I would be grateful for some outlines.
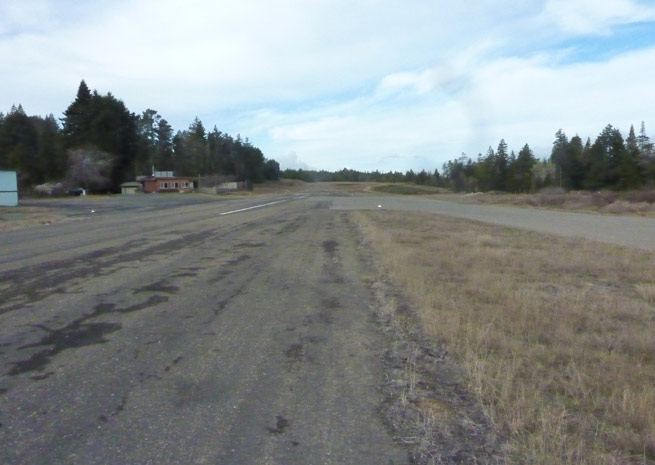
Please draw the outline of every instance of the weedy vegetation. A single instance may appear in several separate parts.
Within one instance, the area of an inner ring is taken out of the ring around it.
[[[67,218],[63,215],[55,212],[48,208],[36,207],[30,207],[19,206],[15,207],[0,207],[0,232],[9,231],[37,225],[43,225],[50,224],[62,221]]]
[[[480,193],[461,195],[457,197],[460,201],[487,204],[504,204],[577,211],[591,211],[609,214],[631,214],[651,216],[655,215],[655,189],[648,189],[622,192],[605,190],[593,192],[589,191],[567,191],[557,188],[548,188],[532,194]]]
[[[418,313],[423,335],[453,354],[463,371],[467,388],[477,396],[487,416],[508,440],[507,462],[517,464],[655,464],[655,253],[510,229],[433,215],[378,211],[354,213],[354,218],[387,277],[402,289]]]

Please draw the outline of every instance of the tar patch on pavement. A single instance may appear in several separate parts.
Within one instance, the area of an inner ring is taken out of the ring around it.
[[[154,283],[133,290],[133,293],[136,294],[146,292],[159,292],[171,294],[175,294],[179,291],[179,287],[168,283],[164,280],[161,280]]]
[[[276,418],[277,420],[275,428],[268,427],[267,429],[271,435],[279,435],[284,433],[286,429],[291,425],[291,422],[287,419],[280,415],[277,415]]]
[[[49,348],[36,352],[26,360],[12,363],[13,367],[9,370],[8,374],[12,376],[28,372],[43,370],[56,355],[65,349],[76,348],[108,342],[105,336],[121,329],[121,325],[117,323],[81,323],[79,319],[67,326],[58,330],[53,330],[40,325],[37,326],[48,333],[42,339],[35,343],[26,345],[19,348],[22,349],[45,346]]]
[[[285,355],[289,358],[295,360],[301,360],[303,355],[303,344],[296,343],[291,345],[290,348],[285,351]]]

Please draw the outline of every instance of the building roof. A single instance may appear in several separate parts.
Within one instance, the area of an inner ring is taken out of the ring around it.
[[[142,183],[134,181],[129,181],[121,184],[120,187],[140,187]]]
[[[192,178],[188,176],[175,176],[173,177],[139,177],[138,180],[140,182],[152,181],[156,181],[161,180],[161,181],[182,180],[189,180]]]

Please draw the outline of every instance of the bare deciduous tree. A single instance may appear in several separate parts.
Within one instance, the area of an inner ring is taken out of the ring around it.
[[[88,191],[103,191],[111,187],[111,180],[110,176],[111,172],[112,159],[111,155],[95,148],[74,149],[68,152],[68,165],[67,183],[71,186],[79,186],[83,187]]]

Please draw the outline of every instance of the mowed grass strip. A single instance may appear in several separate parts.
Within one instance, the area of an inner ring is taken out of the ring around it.
[[[433,215],[390,212],[355,212],[354,217],[374,251],[380,266],[392,281],[401,287],[418,310],[423,333],[448,349],[460,361],[469,389],[476,393],[490,418],[510,438],[509,462],[519,464],[655,464],[655,254],[579,240],[556,237]]]

